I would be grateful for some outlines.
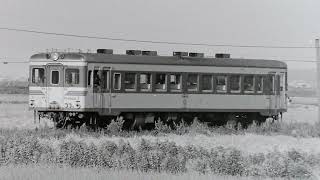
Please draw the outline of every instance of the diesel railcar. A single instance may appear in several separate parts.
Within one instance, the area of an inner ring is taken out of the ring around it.
[[[284,62],[272,60],[244,59],[230,58],[229,54],[216,54],[215,58],[207,58],[201,53],[174,52],[172,56],[159,56],[156,51],[127,50],[125,54],[115,54],[109,49],[98,49],[97,53],[59,52],[41,53],[32,55],[30,59],[29,107],[35,111],[35,116],[52,118],[57,127],[65,127],[69,125],[80,125],[84,124],[95,127],[105,127],[113,118],[122,117],[125,121],[125,127],[132,128],[154,125],[155,121],[159,119],[169,123],[183,120],[190,123],[195,116],[200,120],[215,124],[223,124],[229,122],[240,122],[244,124],[250,123],[254,120],[258,122],[263,122],[269,117],[276,119],[287,110],[287,66]]]

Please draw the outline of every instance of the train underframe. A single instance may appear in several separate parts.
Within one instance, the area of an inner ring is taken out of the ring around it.
[[[110,124],[112,120],[119,118],[124,120],[123,129],[127,130],[134,129],[153,129],[156,122],[161,121],[169,126],[174,129],[176,125],[180,124],[183,121],[185,124],[190,125],[196,119],[201,122],[203,122],[211,126],[219,126],[230,125],[234,127],[238,126],[240,123],[243,128],[247,127],[254,122],[259,125],[264,122],[269,118],[272,118],[272,120],[277,120],[282,117],[281,111],[278,115],[268,116],[264,116],[257,112],[182,112],[135,112],[121,112],[118,116],[112,115],[106,116],[102,116],[97,113],[93,112],[76,112],[56,111],[50,112],[46,111],[38,112],[35,111],[35,119],[38,115],[40,121],[40,118],[48,118],[52,120],[56,128],[76,128],[80,127],[84,125],[93,129],[102,128],[106,128]]]

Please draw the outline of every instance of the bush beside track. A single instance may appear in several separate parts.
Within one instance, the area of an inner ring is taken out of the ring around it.
[[[299,130],[296,125],[289,126],[279,122],[275,123],[267,123],[261,126],[257,126],[253,125],[245,130],[238,126],[238,130],[226,127],[210,128],[205,125],[195,121],[191,126],[179,125],[173,130],[161,123],[156,123],[156,130],[139,132],[134,131],[128,132],[121,130],[122,122],[118,120],[110,123],[110,128],[99,132],[91,132],[85,129],[73,130],[62,130],[40,129],[35,131],[25,130],[0,130],[0,147],[1,151],[0,160],[2,166],[19,165],[43,164],[52,165],[66,165],[72,167],[91,167],[100,169],[127,170],[141,172],[167,172],[175,174],[190,172],[197,172],[201,174],[213,173],[223,175],[242,176],[273,177],[308,178],[313,176],[313,171],[320,167],[320,154],[302,152],[294,149],[283,151],[274,150],[267,153],[246,153],[236,148],[220,146],[208,149],[198,146],[192,145],[182,146],[170,141],[151,141],[147,139],[141,138],[135,147],[120,137],[137,137],[145,135],[150,135],[158,137],[164,135],[173,133],[178,135],[203,134],[210,136],[217,134],[241,134],[249,132],[253,133],[273,135],[274,134],[289,134],[296,130],[295,136],[299,135]],[[111,137],[118,137],[113,140],[100,139],[99,143],[94,143],[84,140],[104,136]],[[318,134],[313,134],[315,129],[306,134],[300,134],[303,136],[318,136]],[[75,138],[69,137],[70,133],[82,138]]]

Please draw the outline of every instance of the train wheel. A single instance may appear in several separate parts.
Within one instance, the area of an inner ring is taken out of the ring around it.
[[[228,128],[235,129],[237,127],[238,119],[237,114],[233,113],[229,113],[227,116],[226,121],[226,127]]]

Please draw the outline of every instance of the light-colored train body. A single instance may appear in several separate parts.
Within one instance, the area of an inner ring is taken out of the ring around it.
[[[51,54],[44,53],[33,55],[30,60],[30,108],[42,113],[53,112],[76,113],[76,116],[80,115],[92,119],[92,113],[96,116],[118,116],[124,113],[133,115],[142,114],[147,122],[149,114],[154,119],[157,113],[213,113],[257,113],[262,116],[267,117],[275,116],[287,110],[287,67],[285,63],[278,61],[222,58],[204,58],[177,56],[116,55],[110,54],[84,53],[55,53]]]

